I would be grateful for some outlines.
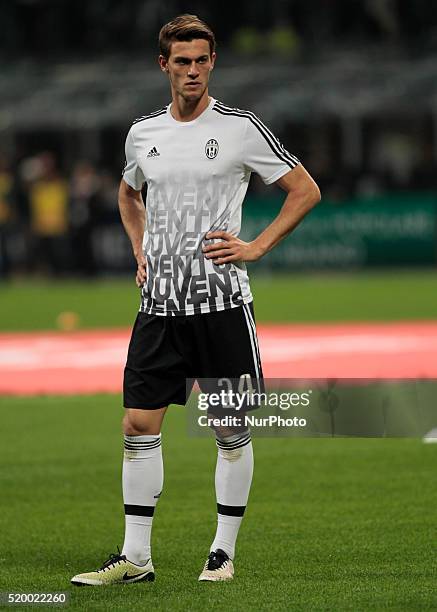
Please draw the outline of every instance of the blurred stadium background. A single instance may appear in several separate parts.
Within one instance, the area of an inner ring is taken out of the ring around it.
[[[2,28],[0,92],[0,273],[2,278],[33,275],[97,275],[125,272],[132,269],[130,249],[119,222],[115,196],[124,158],[123,143],[131,120],[168,103],[168,83],[156,67],[156,36],[162,23],[187,7],[212,23],[217,33],[219,58],[212,82],[212,95],[228,104],[253,110],[275,131],[292,153],[300,157],[321,186],[324,204],[288,243],[257,265],[262,269],[345,268],[385,265],[436,265],[435,208],[437,141],[437,15],[432,1],[364,0],[360,2],[280,0],[258,4],[242,1],[228,5],[174,2],[98,0],[87,5],[67,0],[11,0],[2,7]],[[273,212],[279,195],[254,178],[246,211],[246,234],[257,230],[260,215]]]
[[[437,378],[437,292],[435,276],[437,257],[437,12],[433,0],[273,0],[261,3],[242,0],[228,4],[147,0],[76,2],[72,0],[10,0],[1,4],[0,95],[0,405],[4,412],[2,469],[4,547],[13,557],[0,560],[4,590],[65,590],[70,575],[91,565],[121,540],[118,437],[122,361],[139,299],[133,280],[135,265],[117,210],[117,191],[124,160],[124,140],[132,120],[169,103],[168,83],[157,68],[157,34],[162,24],[183,11],[197,14],[211,25],[218,39],[218,59],[209,92],[226,104],[252,110],[262,118],[318,181],[323,199],[298,230],[267,257],[251,266],[257,316],[265,352],[286,356],[269,362],[269,376],[293,377],[301,358],[319,373],[346,377],[348,362],[377,376]],[[242,552],[242,581],[209,595],[186,583],[172,563],[174,547],[187,550],[186,570],[196,576],[199,554],[213,527],[213,494],[210,481],[185,454],[183,413],[175,410],[166,423],[167,486],[155,532],[157,559],[164,580],[147,591],[155,609],[201,609],[209,604],[225,605],[230,592],[241,609],[435,609],[435,558],[432,551],[435,445],[421,446],[417,440],[257,440],[258,468]],[[282,193],[253,177],[245,205],[242,237],[251,238],[274,217],[282,202]],[[101,379],[112,383],[87,392],[112,391],[114,395],[50,397],[62,375],[66,381],[96,379],[95,372],[115,359],[116,369],[101,371]],[[126,609],[126,595],[71,594],[78,609]],[[272,576],[252,570],[247,559],[265,560],[259,540],[275,555]],[[204,440],[189,440],[194,457],[212,467],[214,453]],[[172,503],[197,520],[198,529],[186,544],[186,523],[171,512]],[[93,330],[91,353],[73,331]],[[144,605],[145,589],[129,593],[129,605]],[[71,344],[62,349],[46,330],[58,330]],[[191,489],[202,497],[204,508],[184,493]],[[270,495],[272,464],[276,469],[276,494]],[[53,512],[64,515],[66,523],[53,525]],[[116,343],[96,346],[97,339],[108,336]]]

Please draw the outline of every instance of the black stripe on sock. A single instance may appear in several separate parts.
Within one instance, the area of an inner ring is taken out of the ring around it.
[[[159,441],[155,443],[148,445],[135,444],[131,444],[130,442],[125,441],[124,444],[124,448],[131,450],[147,450],[160,447],[161,446],[161,442]]]
[[[148,506],[134,505],[124,504],[125,515],[130,515],[143,516],[152,517],[154,514],[155,506]]]
[[[248,444],[251,440],[250,434],[247,434],[236,439],[231,442],[227,442],[222,439],[216,438],[216,443],[218,447],[227,450],[231,450],[240,446]]]
[[[231,445],[233,444],[249,437],[250,439],[250,432],[247,432],[237,436],[233,436],[226,438],[224,438],[216,437],[216,441],[222,444],[223,445]]]
[[[230,446],[223,446],[218,443],[217,442],[217,446],[220,450],[225,451],[230,451],[235,450],[239,448],[241,448],[251,443],[251,438],[248,439],[243,441],[240,441],[234,445]]]
[[[125,436],[125,438],[124,439],[126,443],[137,445],[150,445],[158,443],[162,442],[161,441],[161,437],[157,437],[147,441],[141,440],[136,439],[135,437],[131,437]]]
[[[217,512],[222,515],[233,516],[243,516],[245,511],[246,506],[230,506],[224,505],[217,503]]]

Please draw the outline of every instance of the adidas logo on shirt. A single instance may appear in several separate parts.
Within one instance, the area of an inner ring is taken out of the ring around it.
[[[147,158],[155,157],[160,156],[160,154],[155,146],[149,152],[147,156]]]

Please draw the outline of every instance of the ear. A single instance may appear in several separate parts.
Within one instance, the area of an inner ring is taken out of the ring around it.
[[[164,56],[160,55],[159,54],[158,62],[160,67],[162,71],[168,73],[169,71],[168,65],[168,61]]]
[[[214,67],[216,58],[216,54],[214,51],[211,56],[211,64],[210,71],[212,71]]]

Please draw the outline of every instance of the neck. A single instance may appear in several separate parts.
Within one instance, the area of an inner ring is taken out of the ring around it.
[[[196,100],[187,100],[173,91],[172,102],[170,112],[175,120],[185,122],[192,121],[201,115],[207,108],[210,100],[207,88],[200,99]]]

